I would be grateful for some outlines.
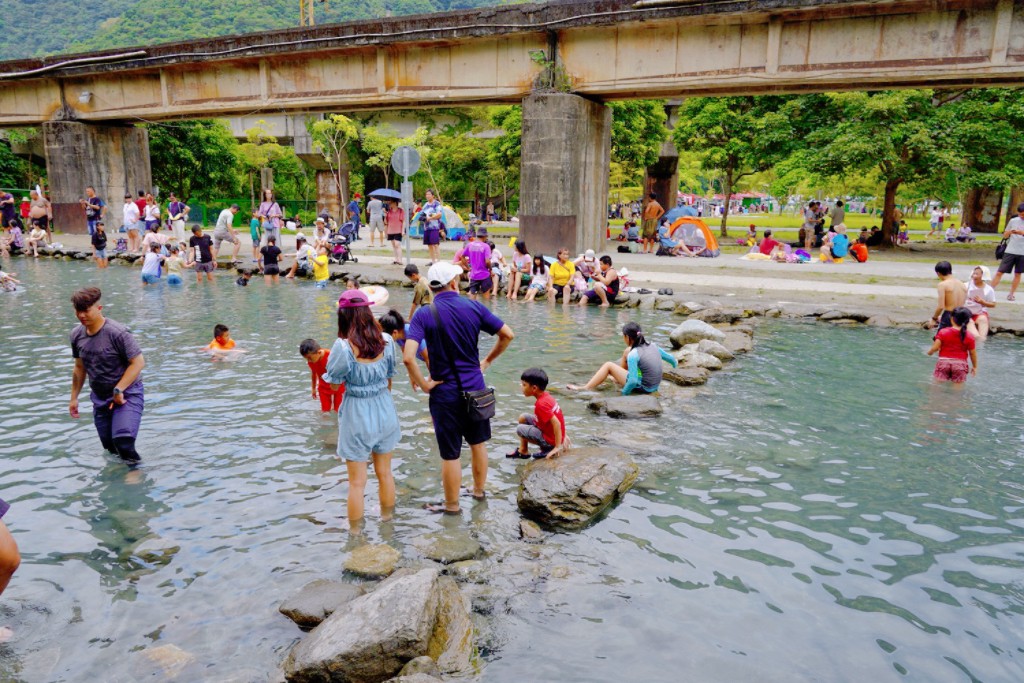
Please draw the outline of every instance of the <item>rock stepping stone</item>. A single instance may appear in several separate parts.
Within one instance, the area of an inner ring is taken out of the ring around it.
[[[354,584],[324,579],[318,579],[307,584],[294,595],[285,600],[279,607],[279,611],[304,629],[310,629],[315,627],[328,617],[342,605],[364,594],[366,588]]]
[[[369,544],[360,547],[353,551],[343,565],[345,570],[361,577],[374,579],[387,577],[394,572],[401,555],[397,550],[386,544]]]
[[[604,411],[609,417],[623,419],[635,419],[655,417],[660,416],[663,412],[659,399],[653,395],[634,395],[630,396],[617,396],[609,398],[595,399],[588,404],[588,408],[595,412]]]
[[[419,549],[427,558],[443,564],[449,564],[472,559],[481,553],[482,548],[479,543],[463,530],[444,530],[429,534],[421,538],[416,544]]]
[[[706,383],[710,375],[710,371],[706,368],[692,367],[679,367],[679,368],[668,370],[663,373],[663,381],[667,381],[680,386],[698,386]]]
[[[595,448],[574,449],[556,458],[533,461],[526,466],[518,497],[518,505],[523,515],[543,527],[556,530],[577,530],[585,527],[629,490],[638,478],[639,469],[633,460],[624,453]]]
[[[705,339],[721,342],[725,339],[725,334],[708,323],[701,320],[688,319],[675,328],[670,334],[670,339],[674,348],[680,348],[691,343],[697,343]]]

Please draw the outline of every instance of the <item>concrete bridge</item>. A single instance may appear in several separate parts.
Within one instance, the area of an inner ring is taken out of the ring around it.
[[[0,126],[43,125],[54,206],[64,226],[80,222],[77,200],[85,183],[101,186],[108,197],[148,184],[149,163],[132,163],[146,147],[145,131],[125,126],[139,121],[258,114],[522,102],[524,106],[521,224],[526,237],[548,250],[561,243],[576,249],[597,245],[605,220],[610,114],[602,102],[613,99],[928,86],[1020,85],[1024,71],[1024,0],[585,0],[379,20],[80,55],[0,63]]]

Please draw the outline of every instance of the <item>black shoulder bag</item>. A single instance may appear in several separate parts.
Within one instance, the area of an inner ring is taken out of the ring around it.
[[[447,334],[446,334],[435,304],[431,303],[430,307],[447,360],[451,367],[459,391],[466,404],[466,410],[471,421],[482,421],[489,420],[495,417],[496,407],[495,389],[492,387],[482,390],[466,392],[463,388],[455,362],[455,355]]]
[[[995,256],[996,260],[1002,260],[1005,253],[1008,241],[1008,238],[1003,238],[995,250]]]

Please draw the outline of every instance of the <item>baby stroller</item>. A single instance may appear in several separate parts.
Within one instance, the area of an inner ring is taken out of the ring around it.
[[[356,264],[359,260],[353,256],[350,246],[355,233],[355,228],[353,222],[347,222],[342,225],[337,234],[332,237],[329,241],[329,262],[337,264],[342,264],[347,261],[351,261]]]

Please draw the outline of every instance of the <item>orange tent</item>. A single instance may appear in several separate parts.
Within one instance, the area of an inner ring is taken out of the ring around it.
[[[716,238],[705,222],[701,218],[686,216],[681,216],[672,223],[669,229],[669,234],[671,239],[685,242],[684,235],[689,232],[695,229],[700,231],[704,238],[708,252],[714,256],[718,256],[720,252],[719,246]],[[676,231],[682,231],[677,238]]]

